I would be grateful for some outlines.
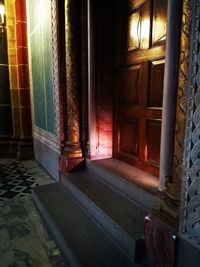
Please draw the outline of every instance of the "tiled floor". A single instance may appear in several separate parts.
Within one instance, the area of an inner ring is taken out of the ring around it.
[[[20,162],[16,160],[0,160],[0,267],[64,267],[68,266],[60,251],[40,216],[32,200],[30,192],[32,187],[40,185],[54,182],[48,174],[34,161],[26,161]]]

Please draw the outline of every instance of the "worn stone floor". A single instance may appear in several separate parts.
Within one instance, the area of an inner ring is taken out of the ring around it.
[[[4,159],[0,159],[0,267],[65,267],[69,266],[65,260],[39,214],[32,200],[31,193],[31,188],[39,185],[53,183],[52,179],[34,160],[22,161]]]

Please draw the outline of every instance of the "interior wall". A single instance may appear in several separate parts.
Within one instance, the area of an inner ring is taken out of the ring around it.
[[[60,144],[59,121],[58,111],[59,107],[58,98],[59,100],[58,91],[57,68],[55,71],[55,66],[58,63],[54,61],[59,57],[55,54],[57,42],[56,35],[57,35],[56,26],[56,1],[46,0],[28,0],[27,3],[28,27],[29,51],[30,71],[32,108],[33,127],[34,149],[34,154],[36,159],[55,179],[59,179],[59,164]],[[52,162],[54,162],[54,167],[52,170]]]
[[[12,136],[12,121],[11,102],[10,94],[9,73],[8,59],[7,38],[7,31],[5,30],[4,32],[0,32],[0,139]]]
[[[29,34],[30,38],[31,60],[31,69],[33,98],[34,116],[34,122],[36,126],[49,132],[53,134],[55,133],[55,116],[54,111],[55,109],[53,97],[53,71],[52,50],[51,17],[51,1],[37,1],[29,0]]]
[[[0,139],[1,151],[0,156],[9,157],[17,157],[20,159],[32,158],[32,134],[31,121],[30,98],[29,76],[28,69],[28,58],[26,14],[26,0],[4,0],[5,10],[6,26],[4,31],[1,35],[0,48],[0,106]]]

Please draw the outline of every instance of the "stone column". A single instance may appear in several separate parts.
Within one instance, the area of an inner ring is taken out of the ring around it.
[[[175,122],[176,122],[175,129],[174,154],[172,176],[166,188],[165,193],[165,197],[161,203],[158,207],[154,209],[154,214],[169,225],[176,231],[178,226],[179,220],[180,207],[181,191],[181,186],[183,177],[184,169],[183,157],[184,153],[185,134],[186,114],[187,99],[188,81],[189,59],[189,45],[190,39],[191,17],[191,0],[184,0],[183,3],[182,21],[181,32],[180,60],[179,67],[178,85],[177,98],[176,115]],[[174,1],[171,0],[172,7]]]
[[[66,170],[69,171],[73,169],[83,161],[82,152],[80,141],[80,116],[79,111],[80,107],[79,103],[80,91],[80,43],[80,16],[79,11],[80,9],[78,0],[65,0],[65,31],[66,45],[65,49],[66,55],[66,76],[67,98],[67,141],[66,141],[63,153],[66,158]]]
[[[159,189],[162,190],[166,187],[166,181],[172,177],[173,147],[174,131],[175,120],[176,102],[176,93],[178,78],[177,76],[178,72],[179,51],[180,47],[180,39],[176,37],[180,35],[180,27],[181,21],[180,17],[176,14],[180,14],[182,6],[182,0],[176,1],[168,1],[167,37],[166,50],[165,69],[164,78],[163,101],[162,123],[161,140],[160,163],[160,184]]]

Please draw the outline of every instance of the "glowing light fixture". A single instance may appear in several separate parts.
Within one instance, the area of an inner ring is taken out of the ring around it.
[[[0,32],[4,32],[5,28],[5,7],[1,2],[0,4]]]

